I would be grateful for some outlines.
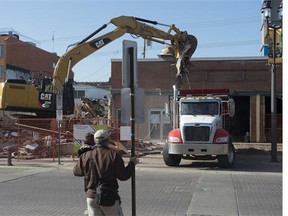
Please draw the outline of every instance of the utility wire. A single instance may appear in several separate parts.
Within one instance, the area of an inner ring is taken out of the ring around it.
[[[181,23],[181,25],[190,26],[188,27],[197,28],[204,28],[218,26],[216,27],[223,26],[241,24],[254,23],[261,22],[261,17],[257,16],[253,16],[255,17],[249,17],[234,19],[217,20],[205,21],[201,22],[185,23]]]
[[[216,20],[206,21],[205,22],[181,23],[176,24],[176,26],[181,25],[186,25],[190,27],[198,28],[209,27],[214,27],[215,25],[220,26],[232,25],[239,24],[243,24],[252,23],[261,22],[261,18],[258,16],[254,16],[252,17],[248,17],[233,19]],[[57,40],[79,39],[80,39],[86,36],[82,35],[79,35],[77,36],[73,36],[57,38]],[[52,40],[48,39],[43,39],[45,40],[39,40],[42,42],[49,42]]]

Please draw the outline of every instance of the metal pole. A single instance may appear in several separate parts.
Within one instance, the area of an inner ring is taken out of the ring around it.
[[[61,134],[61,122],[59,119],[58,124],[58,136],[59,134],[58,139],[58,164],[60,165],[61,164],[60,159],[60,148]]]
[[[144,43],[143,54],[143,59],[145,59],[146,55],[146,39],[144,39]]]
[[[135,92],[134,85],[134,57],[133,53],[134,51],[133,47],[130,47],[129,49],[130,65],[130,87],[131,113],[130,119],[131,123],[131,157],[135,157],[135,115],[134,110],[135,112],[134,101],[134,90]],[[132,199],[132,216],[135,216],[136,214],[136,193],[135,174],[135,166],[133,166],[132,169],[131,183]]]
[[[12,166],[12,152],[13,150],[11,146],[8,146],[7,153],[8,153],[7,156],[7,166]]]
[[[273,61],[271,69],[271,162],[277,162],[277,116],[277,111],[276,92],[276,29],[273,25]]]

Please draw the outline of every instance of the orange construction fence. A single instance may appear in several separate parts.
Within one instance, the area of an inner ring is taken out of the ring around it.
[[[120,132],[118,120],[114,120],[98,117],[100,118],[92,118],[88,119],[84,118],[78,119],[73,118],[69,119],[65,119],[61,121],[61,124],[54,119],[48,118],[21,118],[17,119],[15,123],[16,127],[15,128],[14,135],[16,145],[14,158],[22,158],[28,159],[41,158],[52,158],[54,162],[57,156],[58,158],[58,152],[62,157],[70,154],[74,158],[77,152],[77,144],[79,149],[79,143],[75,136],[74,125],[90,125],[96,130],[104,127],[108,129],[111,133],[110,139],[116,142],[120,141]]]

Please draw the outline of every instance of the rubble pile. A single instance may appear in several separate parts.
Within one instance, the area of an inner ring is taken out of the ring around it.
[[[42,136],[38,133],[25,130],[21,130],[19,133],[14,131],[4,130],[6,131],[2,131],[1,136],[2,139],[0,151],[0,157],[7,157],[8,153],[8,149],[11,148],[12,150],[12,156],[15,157],[25,158],[29,159],[30,158],[49,157],[51,156],[52,148],[52,137],[50,136]]]
[[[33,132],[28,130],[21,130],[18,132],[7,130],[2,130],[1,133],[0,153],[0,157],[7,157],[9,149],[10,148],[12,152],[12,157],[17,158],[25,159],[44,158],[49,158],[53,156],[53,143],[55,140],[51,135],[43,134],[37,132]],[[71,136],[67,136],[65,133],[61,138],[60,143],[71,143],[72,141]]]
[[[81,98],[82,102],[82,103],[76,106],[75,107],[75,112],[74,117],[79,118],[89,118],[100,117],[107,118],[108,116],[108,99],[104,98],[105,99],[95,99]]]
[[[47,133],[41,133],[24,129],[17,132],[10,130],[2,130],[1,133],[0,154],[0,158],[6,158],[9,153],[9,149],[12,153],[12,157],[22,159],[49,158],[53,158],[53,148],[54,150],[54,158],[57,154],[57,151],[55,149],[55,144],[57,141],[57,137],[53,138],[52,136]],[[156,152],[160,152],[162,148],[161,146],[153,144],[152,142],[145,142],[135,139],[135,146],[136,152],[139,156]],[[60,141],[60,153],[62,156],[71,155],[73,154],[73,137],[71,133],[62,133]],[[131,153],[131,142],[122,142],[111,140],[112,146],[116,146],[116,150],[122,151],[122,154],[127,154]],[[54,149],[53,146],[53,141],[54,143]],[[58,134],[55,135],[58,136]]]
[[[7,111],[3,111],[1,112],[0,113],[0,128],[9,130],[10,129],[16,128],[15,127],[15,125],[14,125],[17,120],[12,115],[13,112]]]
[[[0,147],[0,156],[9,154],[8,153],[8,148],[10,148],[14,151],[17,147],[17,143],[18,133],[13,131],[6,130],[2,130],[0,134],[1,138]]]
[[[82,103],[75,108],[75,113],[72,118],[64,122],[63,121],[60,142],[59,141],[58,132],[54,123],[50,120],[46,121],[42,120],[32,119],[26,121],[21,119],[13,118],[8,115],[10,122],[9,127],[0,125],[0,157],[6,158],[12,151],[12,157],[24,159],[44,158],[57,157],[58,148],[57,145],[60,144],[60,155],[63,156],[71,155],[75,154],[75,147],[74,143],[78,141],[73,136],[73,124],[109,125],[109,128],[114,132],[110,135],[112,147],[114,146],[115,150],[121,150],[121,146],[125,147],[124,152],[126,154],[131,152],[131,142],[119,142],[119,130],[118,121],[108,119],[108,99],[94,99],[82,98]],[[142,155],[152,151],[161,149],[162,148],[150,142],[144,142],[141,140],[135,139],[135,147],[137,154]]]

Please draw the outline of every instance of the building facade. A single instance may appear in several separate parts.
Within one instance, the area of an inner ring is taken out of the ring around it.
[[[232,122],[231,133],[235,141],[266,142],[270,142],[271,124],[270,116],[271,114],[271,66],[267,64],[267,57],[237,57],[233,58],[192,58],[190,66],[190,72],[187,77],[183,77],[183,82],[182,89],[211,89],[228,88],[235,101],[236,108],[236,112]],[[168,103],[172,95],[172,86],[176,84],[176,67],[159,59],[140,59],[138,62],[138,87],[145,89],[144,108],[144,115],[145,122],[136,125],[136,137],[145,140],[165,141],[171,128],[171,124],[170,117],[165,115],[164,110],[165,102]],[[111,105],[110,112],[111,118],[116,118],[120,119],[121,113],[122,60],[118,59],[112,60],[111,79]],[[277,69],[276,81],[277,87],[277,134],[278,142],[282,142],[282,67],[280,64]]]
[[[86,82],[81,83],[77,82],[73,84],[73,86],[75,91],[74,94],[74,98],[75,104],[80,104],[81,102],[81,98],[84,97],[90,99],[99,99],[108,98],[110,94],[110,89],[108,90],[103,89],[96,86],[92,83],[84,83]]]
[[[53,76],[53,71],[56,64],[59,58],[55,53],[51,53],[36,47],[34,43],[21,41],[18,35],[8,32],[9,33],[0,35],[0,83],[8,79],[23,79],[27,81],[35,79],[35,80],[39,80],[45,77],[50,78]]]

